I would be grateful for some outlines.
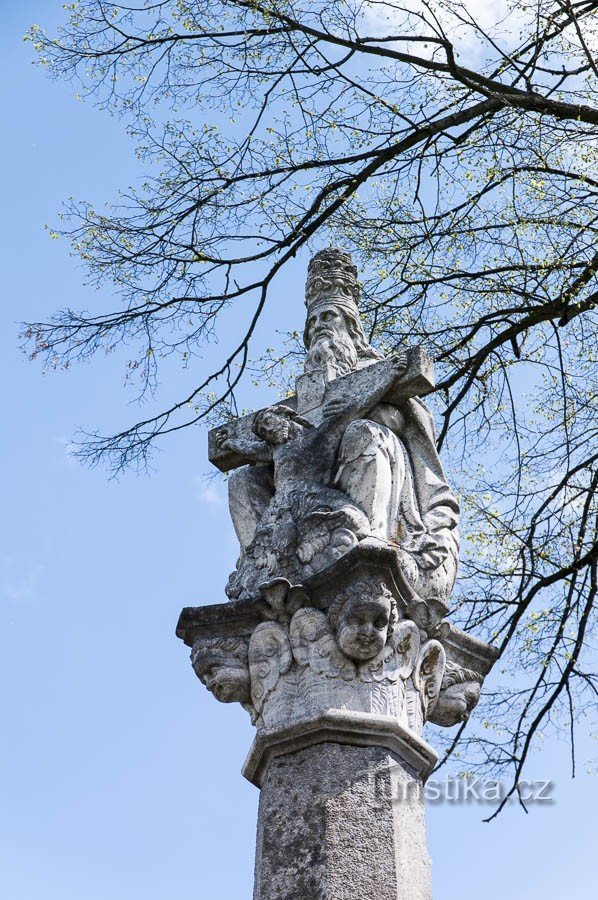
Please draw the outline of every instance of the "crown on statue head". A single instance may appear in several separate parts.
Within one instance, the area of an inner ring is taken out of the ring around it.
[[[309,316],[316,307],[331,302],[351,313],[354,318],[359,318],[358,302],[360,295],[360,291],[357,275],[357,269],[348,253],[338,248],[327,248],[315,254],[309,263],[306,286],[305,301]]]

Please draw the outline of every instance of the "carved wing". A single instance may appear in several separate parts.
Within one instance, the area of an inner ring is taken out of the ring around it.
[[[290,627],[290,636],[294,657],[300,666],[309,666],[315,673],[334,678],[349,680],[355,677],[356,671],[353,662],[344,656],[337,645],[327,616],[322,612],[311,607],[298,610],[293,617]]]
[[[411,620],[400,621],[396,627],[389,641],[380,653],[373,659],[361,665],[359,669],[359,676],[361,681],[388,681],[395,682],[399,679],[405,681],[412,673],[417,660],[420,647],[420,640],[419,629]]]
[[[415,623],[409,620],[403,620],[396,627],[391,642],[396,648],[395,652],[399,665],[399,675],[401,679],[405,680],[410,677],[416,664],[420,648],[420,635],[419,630]]]
[[[250,639],[248,653],[252,700],[257,712],[261,715],[265,704],[277,685],[280,677],[288,671],[292,662],[292,654],[288,634],[283,626],[274,622],[266,622],[257,626]]]
[[[446,660],[445,650],[438,640],[429,640],[422,647],[414,674],[414,683],[419,692],[424,720],[427,718],[428,712],[432,709],[438,698],[444,673]]]

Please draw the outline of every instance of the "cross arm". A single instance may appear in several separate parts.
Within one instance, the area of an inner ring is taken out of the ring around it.
[[[375,392],[376,384],[388,377],[388,368],[393,365],[391,359],[379,361],[331,381],[326,381],[323,375],[321,385],[314,384],[312,374],[309,395],[311,406],[307,410],[304,404],[299,403],[299,412],[316,427],[324,421],[323,404],[331,400],[339,400],[348,406],[354,401],[356,408],[362,406],[362,398]],[[244,464],[268,461],[259,457],[259,445],[265,444],[253,434],[252,428],[254,413],[230,421],[209,432],[208,456],[211,463],[225,473]],[[427,352],[421,346],[408,350],[407,367],[399,374],[383,398],[383,402],[399,405],[409,398],[430,393],[435,387],[433,363]],[[296,410],[298,405],[297,397],[293,396],[280,402]],[[299,386],[305,376],[298,379]]]

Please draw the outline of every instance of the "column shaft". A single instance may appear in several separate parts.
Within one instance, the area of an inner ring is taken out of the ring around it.
[[[258,823],[254,900],[431,900],[430,866],[426,843],[422,785],[420,779],[393,753],[383,748],[354,746],[329,742],[318,744],[272,759],[268,766],[261,793]]]

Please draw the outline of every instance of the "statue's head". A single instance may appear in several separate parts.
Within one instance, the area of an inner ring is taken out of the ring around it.
[[[271,445],[276,446],[283,444],[297,436],[305,427],[312,427],[310,423],[289,407],[282,404],[278,404],[262,409],[253,418],[253,430],[256,435]]]
[[[340,649],[351,659],[362,661],[374,658],[384,647],[398,619],[396,604],[391,593],[383,582],[373,584],[369,582],[357,582],[348,590],[339,595],[330,608],[328,616]]]
[[[460,722],[466,721],[473,709],[479,701],[483,677],[478,673],[472,670],[464,668],[453,662],[447,661],[444,675],[438,700],[429,718],[433,723],[446,727],[450,727]]]
[[[191,655],[193,668],[202,682],[220,702],[248,702],[250,698],[250,680],[248,664],[248,650],[246,641],[242,638],[201,638],[195,641]]]
[[[360,290],[357,278],[357,270],[349,254],[339,249],[329,248],[318,252],[309,263],[306,287],[306,303],[307,311],[304,340],[308,355],[308,367],[316,368],[324,362],[332,362],[339,374],[345,374],[356,368],[359,362],[382,358],[368,343],[361,322],[358,305]]]

